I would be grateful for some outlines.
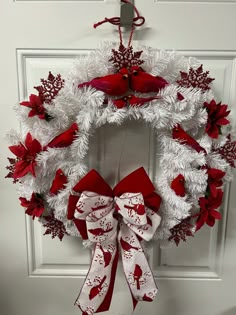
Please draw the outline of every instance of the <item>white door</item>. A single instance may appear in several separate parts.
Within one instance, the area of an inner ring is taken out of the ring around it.
[[[86,54],[104,40],[118,41],[118,35],[114,26],[108,24],[94,30],[92,25],[106,17],[119,16],[119,0],[81,1],[57,0],[0,0],[1,74],[0,80],[1,136],[1,217],[0,239],[1,245],[0,274],[0,314],[5,315],[60,315],[77,314],[81,311],[73,305],[89,266],[90,252],[83,248],[80,239],[66,236],[62,242],[43,235],[43,230],[37,223],[33,224],[29,218],[25,218],[24,210],[20,207],[16,191],[10,180],[5,180],[7,159],[9,154],[4,136],[9,129],[20,127],[12,107],[20,99],[26,98],[33,90],[33,86],[38,85],[40,78],[46,78],[48,71],[65,73],[75,56]],[[139,303],[135,311],[137,315],[147,313],[151,315],[236,315],[235,293],[236,271],[236,210],[236,180],[226,192],[223,210],[223,220],[213,229],[203,229],[192,239],[176,248],[159,249],[158,244],[150,253],[150,260],[159,288],[159,295],[153,303]],[[174,49],[185,55],[198,57],[216,79],[214,85],[217,96],[230,105],[236,122],[236,43],[235,39],[236,19],[235,0],[221,1],[182,1],[136,0],[135,4],[146,19],[146,25],[135,34],[135,41],[161,49]],[[104,145],[104,157],[98,162],[102,173],[106,177],[119,152],[114,147],[126,129],[126,138],[121,161],[121,177],[141,163],[149,170],[150,174],[155,173],[155,167],[148,158],[157,150],[149,140],[150,130],[146,127],[139,124],[130,123],[120,128],[104,127],[91,141],[91,150],[96,150],[97,136]],[[121,268],[119,268],[111,308],[108,314],[121,315],[133,313],[130,295]],[[140,138],[145,145],[141,155],[137,155]],[[130,160],[122,157],[130,155]]]

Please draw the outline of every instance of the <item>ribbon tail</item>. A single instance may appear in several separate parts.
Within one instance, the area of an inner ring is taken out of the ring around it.
[[[138,301],[152,301],[157,294],[158,289],[157,289],[153,275],[141,245],[135,233],[125,224],[121,222],[118,237],[122,260],[123,268],[129,288],[130,289],[133,301],[133,309],[135,309]]]
[[[108,310],[109,310],[113,293],[114,286],[115,282],[116,273],[118,262],[119,255],[118,246],[116,246],[116,251],[114,259],[112,264],[111,273],[110,285],[109,287],[106,295],[105,298],[100,306],[97,311],[98,312],[104,312]]]
[[[117,240],[113,240],[105,243],[96,243],[95,249],[90,268],[87,275],[82,288],[78,297],[74,303],[80,308],[84,315],[91,315],[95,313],[100,312],[106,311],[109,309],[114,286],[116,272],[118,260],[118,255]]]
[[[130,288],[130,285],[129,288],[131,293],[133,305],[133,313],[138,303],[138,300],[136,300]]]

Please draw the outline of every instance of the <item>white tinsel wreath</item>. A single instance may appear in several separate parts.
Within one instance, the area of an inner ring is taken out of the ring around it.
[[[134,51],[121,47],[117,50],[117,45],[106,43],[99,49],[89,54],[85,59],[77,60],[72,70],[63,82],[60,76],[55,77],[50,73],[47,82],[51,83],[55,90],[53,95],[48,97],[43,96],[42,87],[37,87],[40,100],[38,106],[42,109],[29,114],[29,106],[33,112],[33,105],[28,102],[24,102],[16,106],[17,114],[25,129],[22,134],[13,131],[9,133],[9,139],[12,146],[21,146],[26,147],[25,142],[28,133],[41,144],[42,148],[38,150],[34,160],[35,176],[30,171],[20,177],[14,175],[15,167],[21,158],[17,153],[18,161],[11,159],[11,171],[8,176],[20,181],[19,190],[22,205],[27,208],[26,213],[39,217],[40,222],[48,228],[47,233],[52,233],[53,238],[58,232],[54,230],[53,225],[60,224],[58,237],[63,238],[64,228],[69,235],[80,236],[72,220],[67,219],[68,198],[73,192],[73,188],[88,170],[85,159],[89,146],[89,139],[96,129],[106,124],[114,124],[121,125],[125,120],[132,119],[146,121],[155,130],[158,144],[161,148],[160,167],[160,173],[156,181],[156,190],[162,199],[160,210],[161,223],[156,232],[155,239],[168,240],[175,240],[178,245],[180,239],[174,235],[174,227],[185,224],[187,228],[186,234],[179,237],[183,239],[195,231],[195,220],[200,217],[199,202],[200,198],[204,198],[209,187],[209,176],[207,169],[211,168],[226,172],[224,182],[230,178],[229,171],[230,160],[224,154],[224,148],[228,145],[231,151],[234,144],[228,137],[228,128],[219,127],[221,134],[214,140],[205,130],[210,116],[205,104],[210,104],[214,99],[213,91],[208,87],[211,80],[196,59],[183,57],[173,52],[158,51],[145,47],[134,47]],[[135,97],[141,99],[145,98],[146,102],[133,104],[129,103],[129,98],[109,97],[105,93],[90,86],[78,88],[78,86],[93,79],[117,72],[126,61],[128,70],[131,65],[140,65],[144,71],[154,76],[159,76],[165,79],[169,84],[156,93],[141,93],[128,91],[127,96],[131,93]],[[48,147],[49,143],[59,135],[76,125],[79,129],[71,144],[65,147]],[[173,129],[180,125],[184,132],[197,141],[202,150],[196,150],[180,139],[173,137]],[[54,194],[50,192],[57,170],[62,170],[65,181],[61,189]],[[176,193],[171,184],[179,175],[183,176],[185,183],[185,193],[182,197]],[[39,212],[29,209],[33,194],[40,199],[41,208],[38,207]],[[124,106],[117,106],[117,100],[121,100]],[[119,60],[123,55],[127,60]],[[142,66],[138,61],[143,60]]]

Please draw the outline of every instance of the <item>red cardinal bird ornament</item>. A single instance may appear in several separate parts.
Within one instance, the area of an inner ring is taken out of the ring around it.
[[[171,187],[175,192],[177,196],[184,197],[186,193],[185,190],[185,179],[183,175],[181,174],[180,174],[175,178],[173,179],[171,183]]]
[[[168,85],[168,82],[164,79],[163,78],[158,76],[154,76],[144,71],[141,67],[135,66],[131,67],[130,87],[132,91],[143,93],[155,92],[159,92],[160,90],[161,89]]]
[[[129,73],[127,69],[126,68],[122,68],[118,73],[114,74],[107,75],[103,77],[99,77],[92,80],[78,85],[78,88],[81,88],[90,86],[107,94],[107,95],[114,96],[119,96],[123,95],[128,91],[129,87]]]
[[[183,144],[190,146],[192,148],[198,152],[198,153],[203,152],[206,154],[206,152],[204,148],[202,148],[198,142],[184,131],[180,125],[179,124],[173,128],[173,130],[172,135],[173,139],[179,140],[180,143]]]
[[[76,135],[79,129],[78,130],[78,125],[75,123],[73,123],[70,128],[57,136],[51,141],[48,144],[44,149],[45,151],[48,147],[53,148],[62,148],[70,146],[76,137]]]
[[[150,97],[144,98],[138,97],[134,95],[127,95],[129,96],[124,96],[124,97],[119,99],[113,100],[113,104],[118,108],[122,108],[126,106],[128,104],[133,107],[139,107],[145,105],[145,104],[150,102],[154,100],[160,99],[160,97]]]
[[[50,193],[55,194],[57,194],[59,191],[60,190],[64,188],[68,181],[67,182],[67,177],[66,177],[61,169],[58,169],[56,172],[56,174],[54,180],[53,179],[52,185],[50,189]]]

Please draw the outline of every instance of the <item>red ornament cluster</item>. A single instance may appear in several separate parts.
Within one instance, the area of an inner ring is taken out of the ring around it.
[[[18,158],[8,158],[10,165],[6,167],[9,171],[5,178],[13,178],[13,183],[19,182],[21,178],[30,173],[36,178],[36,173],[35,169],[37,164],[36,159],[37,155],[49,148],[61,148],[70,146],[75,139],[79,128],[75,122],[71,127],[54,138],[43,148],[36,138],[34,140],[32,136],[29,132],[26,136],[24,143],[20,143],[9,147],[10,151]],[[31,94],[28,101],[21,102],[20,105],[30,108],[28,115],[28,117],[38,116],[39,119],[44,119],[48,121],[52,119],[47,113],[43,103],[49,104],[58,94],[64,85],[64,81],[59,73],[56,77],[50,72],[47,79],[41,79],[41,85],[34,88],[39,92],[39,96]],[[26,208],[25,213],[33,217],[42,217],[45,210],[45,202],[42,195],[34,191],[31,196],[30,201],[22,197],[19,198],[22,206]],[[45,234],[52,234],[52,238],[58,236],[60,240],[66,233],[65,229],[62,223],[54,218],[52,215],[44,217],[47,222],[44,227],[47,227]],[[56,174],[50,190],[51,194],[57,194],[60,190],[65,188],[65,184],[67,183],[67,179],[62,170],[58,170]]]
[[[31,215],[33,219],[36,217],[43,217],[45,221],[43,225],[46,229],[44,235],[51,234],[51,237],[54,238],[57,236],[60,240],[67,234],[64,224],[60,221],[55,218],[53,212],[49,215],[43,216],[45,209],[45,202],[42,195],[38,193],[33,192],[29,201],[26,198],[20,197],[21,206],[26,208],[25,214]],[[60,168],[56,173],[56,174],[51,186],[50,191],[51,194],[57,194],[60,190],[64,189],[67,182],[67,178],[64,174]]]
[[[186,241],[186,236],[194,236],[192,231],[195,225],[195,230],[198,231],[205,224],[209,225],[210,227],[214,226],[216,220],[221,220],[221,214],[217,210],[222,203],[223,196],[223,192],[220,188],[223,184],[223,178],[226,173],[220,170],[212,168],[208,168],[206,171],[208,175],[208,184],[207,193],[205,197],[199,197],[199,203],[200,211],[196,214],[185,219],[171,229],[170,228],[171,235],[169,241],[173,240],[176,244],[178,246],[181,240]],[[184,179],[183,175],[179,174],[171,183],[171,187],[179,197],[185,197]],[[197,218],[195,222],[193,226],[193,219]]]
[[[197,218],[195,226],[197,232],[205,223],[210,226],[214,226],[216,220],[221,220],[221,214],[217,210],[221,205],[223,197],[223,192],[220,188],[223,184],[223,178],[226,173],[220,170],[204,166],[208,175],[208,185],[205,197],[200,197],[199,202],[200,212],[192,217]],[[218,103],[213,99],[210,103],[204,102],[204,107],[206,108],[208,115],[207,125],[205,130],[209,137],[216,139],[218,138],[222,127],[230,123],[226,117],[228,116],[230,112],[227,105]],[[182,144],[189,146],[198,152],[202,152],[206,153],[205,149],[202,148],[196,140],[186,133],[180,125],[178,125],[173,129],[172,138],[177,140]],[[223,147],[214,151],[221,155],[231,166],[235,166],[234,162],[236,158],[236,142],[232,143],[230,138]],[[201,77],[207,78],[208,72],[203,73],[202,66],[195,71],[191,67],[189,75],[185,73],[181,73],[182,79],[191,79],[188,83],[183,81],[177,81],[180,85],[188,87],[191,86],[196,87],[196,85],[192,85],[191,81],[194,77],[197,82],[202,82]],[[177,178],[181,176],[181,174],[171,182],[171,188],[180,196],[184,196],[181,185]],[[208,79],[205,83],[209,83],[214,79]],[[206,91],[208,88],[204,87]],[[199,75],[201,79],[198,79]]]
[[[25,143],[21,143],[17,145],[10,146],[9,148],[12,153],[16,155],[17,159],[12,159],[8,158],[11,165],[5,168],[11,171],[5,176],[8,178],[13,178],[15,182],[16,180],[23,177],[30,172],[36,178],[35,170],[36,164],[37,166],[36,159],[37,155],[43,151],[45,151],[49,148],[64,148],[70,146],[76,138],[79,129],[77,124],[73,123],[70,128],[58,135],[54,138],[43,148],[37,139],[33,139],[31,134],[29,132],[26,136]]]
[[[218,169],[212,168],[208,168],[205,166],[206,171],[208,175],[208,183],[207,192],[205,197],[200,197],[199,202],[200,212],[193,216],[193,218],[197,218],[195,225],[196,231],[200,229],[205,223],[212,227],[215,223],[215,220],[221,220],[221,214],[217,210],[221,205],[223,196],[223,192],[220,188],[223,184],[223,178],[226,173]],[[182,144],[186,145],[190,147],[198,152],[204,152],[206,155],[206,151],[201,147],[197,141],[186,133],[180,125],[177,125],[172,132],[172,137],[177,140]],[[181,197],[185,196],[184,178],[182,174],[180,174],[174,179],[173,179],[170,186],[176,194]],[[182,226],[179,224],[170,230],[173,235]],[[177,244],[181,238],[173,236],[172,238]],[[227,115],[229,114],[224,106],[224,109],[220,111]],[[212,121],[212,125],[215,122],[220,122],[217,119]],[[221,122],[226,122],[226,120],[222,120]]]
[[[20,105],[25,106],[31,109],[28,114],[28,117],[38,116],[40,118],[38,119],[43,119],[49,122],[52,118],[47,112],[43,104],[44,103],[50,104],[53,99],[58,95],[59,91],[63,88],[64,84],[64,80],[62,79],[60,74],[59,74],[55,77],[50,71],[48,77],[45,81],[45,79],[41,79],[41,85],[34,88],[38,91],[39,95],[32,94],[30,95],[29,100],[30,101],[24,101],[20,103]]]
[[[195,224],[195,230],[198,231],[205,224],[210,226],[214,226],[216,220],[221,220],[221,214],[217,210],[222,203],[223,195],[223,191],[221,187],[223,184],[223,179],[226,173],[221,170],[204,166],[208,175],[208,185],[205,197],[200,197],[199,202],[200,212],[192,216],[192,218],[197,218]],[[230,111],[227,110],[227,105],[216,104],[215,100],[213,100],[209,103],[204,102],[204,106],[207,108],[208,114],[208,118],[206,130],[209,136],[214,139],[218,138],[219,134],[221,131],[221,126],[227,125],[230,121],[224,117],[229,115]],[[201,152],[207,153],[194,138],[187,134],[181,126],[178,125],[173,128],[172,137],[180,142],[180,143],[188,146],[200,153]],[[231,142],[230,136],[224,147],[214,151],[221,155],[231,166],[235,166],[234,162],[236,158],[236,142]],[[173,179],[170,185],[177,196],[184,197],[185,195],[184,178],[182,174],[180,174],[175,178]],[[187,233],[182,238],[182,222],[184,228],[186,227],[185,222],[183,221],[180,223],[170,230],[172,234],[169,240],[174,240],[178,246],[181,239],[185,241]],[[229,157],[226,153],[230,153]]]
[[[103,92],[109,96],[117,97],[119,99],[113,99],[111,100],[115,107],[122,108],[127,105],[134,106],[140,106],[159,98],[158,96],[146,97],[135,96],[134,93],[157,93],[166,86],[169,84],[164,78],[158,76],[154,76],[144,71],[140,66],[144,61],[140,59],[142,51],[134,52],[132,46],[126,48],[122,45],[120,45],[119,50],[112,50],[113,56],[109,59],[115,66],[118,72],[114,74],[109,74],[102,77],[95,78],[90,81],[79,84],[77,88],[82,88],[91,86],[92,87]],[[181,100],[184,99],[180,93],[177,97],[182,97]],[[106,99],[104,104],[108,104],[108,99]]]

